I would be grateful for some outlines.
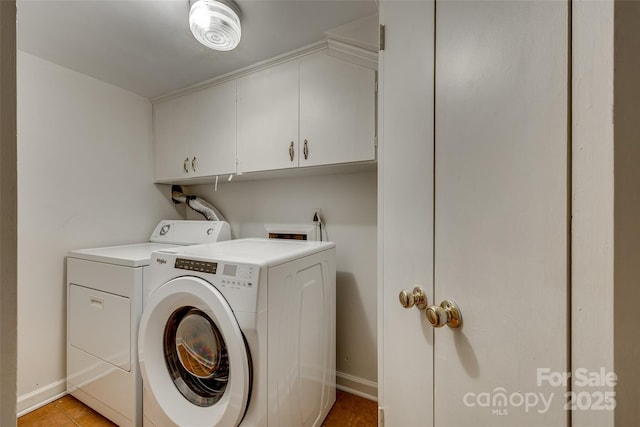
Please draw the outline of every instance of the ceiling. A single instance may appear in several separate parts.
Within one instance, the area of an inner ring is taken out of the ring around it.
[[[239,46],[231,52],[216,52],[202,46],[191,35],[188,24],[189,0],[17,0],[17,27],[18,49],[149,98],[153,98],[196,83],[227,73],[323,39],[325,31],[363,17],[378,13],[376,0],[235,0],[242,12],[242,38]]]

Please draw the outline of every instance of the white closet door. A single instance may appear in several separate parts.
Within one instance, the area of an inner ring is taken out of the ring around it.
[[[435,332],[434,374],[435,427],[516,426],[520,427],[565,426],[568,414],[564,409],[566,387],[551,387],[548,380],[538,384],[538,372],[565,372],[568,367],[568,272],[568,22],[568,3],[563,1],[441,1],[436,6],[435,231],[435,303],[449,298],[458,304],[463,314],[464,327],[456,331],[445,326]]]
[[[405,309],[398,303],[398,292],[421,285],[430,299],[433,294],[433,135],[434,3],[427,1],[383,1],[381,5],[380,16],[387,29],[386,49],[381,52],[379,106],[382,142],[379,148],[379,246],[380,250],[379,265],[382,288],[378,295],[380,311],[379,316],[379,404],[384,409],[385,426],[432,427],[433,415],[433,328],[426,324],[424,312],[415,308]]]
[[[442,1],[434,3],[382,1],[381,18],[386,27],[386,48],[381,54],[379,201],[380,304],[379,401],[386,426],[462,427],[501,426],[518,427],[567,426],[568,413],[564,410],[566,386],[553,387],[543,379],[538,387],[538,373],[561,373],[568,369],[568,136],[568,2],[508,1]],[[449,298],[459,305],[464,320],[461,329],[431,329],[422,310],[401,308],[397,292],[421,284],[431,305]],[[506,396],[506,403],[492,398]]]

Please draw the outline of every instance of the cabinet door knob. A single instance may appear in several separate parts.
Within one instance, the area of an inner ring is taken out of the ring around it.
[[[292,140],[289,147],[289,156],[291,161],[293,162],[294,160],[295,151],[294,150],[294,143]]]
[[[304,140],[303,151],[304,159],[306,160],[308,159],[309,151],[308,146],[308,142],[306,139]]]
[[[191,165],[193,172],[196,172],[196,157],[194,156],[191,162]]]
[[[419,287],[414,287],[413,291],[411,292],[407,290],[402,290],[399,295],[399,300],[401,304],[404,308],[410,308],[415,305],[419,310],[424,310],[427,306],[427,299],[423,290]]]
[[[189,158],[187,157],[184,161],[183,166],[184,172],[187,173],[189,172],[188,168],[188,164]]]
[[[458,306],[452,300],[445,300],[438,306],[434,305],[427,308],[425,314],[429,323],[434,327],[439,328],[445,325],[447,325],[452,328],[457,328],[461,326],[462,322],[462,316]]]

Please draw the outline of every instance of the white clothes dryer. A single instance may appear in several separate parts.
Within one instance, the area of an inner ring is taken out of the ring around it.
[[[137,357],[137,333],[143,306],[143,286],[149,279],[149,263],[152,251],[185,245],[230,239],[229,225],[225,222],[166,220],[158,224],[147,243],[70,251],[67,258],[67,392],[120,426],[140,426],[142,422],[142,386]]]
[[[335,401],[335,288],[336,278],[335,247],[334,243],[260,239],[242,239],[153,252],[151,263],[151,295],[141,318],[138,342],[139,361],[143,382],[143,425],[160,427],[177,426],[200,427],[262,426],[277,427],[320,426]]]

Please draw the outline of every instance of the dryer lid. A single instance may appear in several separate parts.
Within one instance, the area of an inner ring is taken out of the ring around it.
[[[124,266],[131,267],[139,267],[149,265],[152,251],[172,249],[177,245],[154,243],[142,243],[116,246],[89,249],[75,250],[69,252],[68,257]]]

